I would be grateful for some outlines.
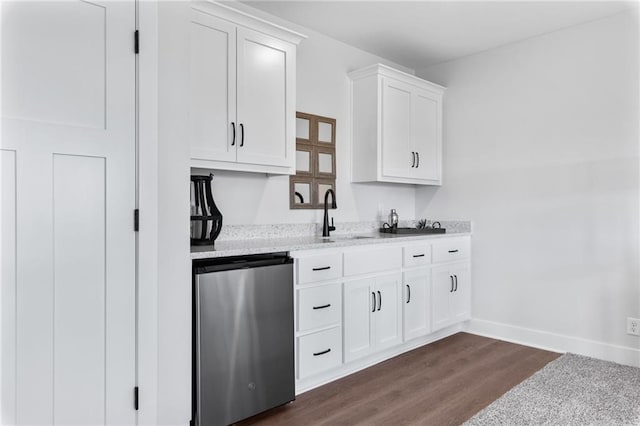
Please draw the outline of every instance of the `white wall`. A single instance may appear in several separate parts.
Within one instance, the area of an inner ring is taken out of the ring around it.
[[[337,170],[336,190],[338,210],[332,211],[337,228],[343,222],[377,220],[379,209],[387,216],[389,208],[396,208],[402,219],[414,219],[415,207],[415,191],[412,185],[374,184],[350,184],[350,161],[349,87],[348,72],[361,67],[380,62],[413,73],[413,71],[335,40],[241,4],[237,3],[234,7],[305,34],[308,38],[302,41],[297,50],[297,111],[331,117],[337,120],[336,130]],[[322,210],[289,210],[289,178],[285,176],[275,176],[267,177],[263,174],[214,171],[213,194],[217,204],[223,215],[225,224],[307,223],[322,221]]]
[[[640,300],[638,234],[639,230],[638,97],[638,17],[629,12],[515,43],[416,72],[421,76],[446,86],[444,117],[444,176],[442,188],[423,188],[416,190],[416,216],[473,219],[473,317],[477,319],[471,329],[493,335],[640,365],[639,338],[625,335],[626,316],[640,317]]]

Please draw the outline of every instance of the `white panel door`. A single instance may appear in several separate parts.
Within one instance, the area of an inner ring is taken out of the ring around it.
[[[412,115],[411,117],[412,87],[406,84],[387,78],[382,78],[382,175],[390,177],[411,177],[415,160],[412,147],[411,130]]]
[[[294,127],[290,121],[295,119],[295,89],[294,84],[295,46],[285,42],[246,28],[239,27],[237,31],[237,114],[239,138],[237,156],[238,162],[254,164],[290,167],[294,165],[295,145]]]
[[[402,340],[401,321],[402,321],[400,300],[401,298],[401,274],[399,273],[375,278],[375,288],[378,298],[378,305],[374,314],[373,313],[374,323],[375,341],[376,351],[399,344]]]
[[[405,341],[428,334],[431,329],[430,284],[431,270],[426,268],[415,270],[404,273],[403,318],[403,333]]]
[[[133,1],[2,2],[2,120],[3,178],[7,162],[15,166],[15,275],[5,281],[5,257],[3,252],[2,296],[15,291],[14,304],[3,299],[2,322],[15,323],[16,345],[6,344],[3,333],[2,415],[4,422],[6,401],[16,400],[9,412],[17,424],[95,425],[100,424],[136,424],[132,396],[135,379],[135,241],[132,217],[135,201],[135,56],[132,48],[135,25],[135,5]],[[2,205],[3,250],[6,229],[10,229],[11,213]],[[5,355],[13,358],[14,379],[5,375]],[[3,180],[3,202],[9,197]]]
[[[190,112],[189,110],[191,158],[196,159],[234,162],[236,158],[237,137],[236,104],[236,26],[230,23],[199,11],[193,10],[190,25]]]
[[[374,291],[374,279],[366,279],[344,283],[343,313],[344,323],[344,362],[348,362],[367,355],[373,351],[374,346],[372,321],[371,317],[376,304],[376,297]]]
[[[412,169],[414,177],[421,179],[432,180],[440,180],[441,176],[440,168],[441,162],[441,156],[440,151],[441,147],[440,128],[440,97],[428,91],[424,90],[415,89],[412,99],[412,128],[413,150],[417,155],[415,168]]]
[[[432,331],[438,330],[450,324],[451,322],[451,297],[454,287],[454,279],[448,267],[438,267],[433,269],[432,274],[432,292],[431,297],[432,325]]]

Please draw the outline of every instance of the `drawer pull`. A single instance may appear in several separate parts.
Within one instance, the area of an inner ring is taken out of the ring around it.
[[[324,305],[319,306],[315,306],[314,305],[313,310],[317,310],[327,308],[331,306],[331,304],[326,304]]]
[[[450,250],[447,252],[451,253],[455,253],[458,252],[458,249],[454,249],[456,250]]]
[[[313,353],[313,356],[318,356],[326,354],[330,352],[331,351],[330,347],[329,349],[327,349],[323,351],[315,353]]]
[[[312,268],[313,271],[317,271],[328,270],[332,267],[328,266],[325,266],[325,267]]]
[[[424,257],[426,255],[424,254],[416,254],[418,255],[413,255],[413,259],[414,258]]]

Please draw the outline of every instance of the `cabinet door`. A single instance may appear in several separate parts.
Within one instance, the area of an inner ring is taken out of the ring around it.
[[[235,60],[236,40],[236,27],[228,22],[194,10],[190,24],[190,109],[189,113],[191,158],[196,159],[234,162],[236,158],[236,141],[234,141],[234,129],[237,133],[235,120],[236,102],[236,66]]]
[[[432,291],[431,295],[432,325],[432,331],[438,330],[450,324],[451,322],[451,314],[450,301],[454,286],[454,279],[448,267],[439,267],[432,270]]]
[[[371,321],[372,310],[375,309],[374,294],[374,279],[366,279],[357,281],[349,282],[344,284],[344,291],[343,304],[344,310],[343,314],[344,322],[344,361],[348,362],[367,355],[373,351],[373,329]]]
[[[374,319],[375,345],[377,351],[398,344],[402,341],[401,326],[401,322],[402,318],[400,301],[401,297],[401,274],[398,273],[375,278],[375,290],[378,301],[375,312],[372,314]]]
[[[431,328],[430,303],[430,285],[431,271],[427,268],[421,269],[404,273],[403,289],[404,293],[403,298],[403,332],[405,341],[428,334]]]
[[[239,27],[237,31],[237,110],[239,139],[237,156],[238,162],[263,165],[294,167],[295,131],[294,125],[295,115],[295,47],[291,44],[268,36],[259,32]]]
[[[454,277],[454,283],[458,284],[454,286],[454,291],[452,294],[451,310],[452,322],[461,322],[470,319],[471,296],[470,287],[470,270],[468,262],[451,267],[451,273]]]
[[[441,177],[441,173],[440,169],[441,165],[441,121],[440,117],[441,105],[441,97],[429,91],[415,89],[412,99],[411,112],[413,152],[416,151],[417,159],[415,167],[411,169],[415,178],[440,181]]]
[[[412,86],[387,78],[382,78],[382,172],[383,176],[405,178],[412,177],[414,158],[411,135],[411,120]]]

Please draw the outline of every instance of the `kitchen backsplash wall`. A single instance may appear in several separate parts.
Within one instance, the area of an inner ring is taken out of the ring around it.
[[[307,39],[301,42],[297,51],[297,110],[304,112],[335,118],[337,122],[336,130],[337,170],[336,192],[338,209],[330,212],[338,226],[342,222],[374,221],[386,216],[391,208],[395,208],[402,219],[415,219],[415,188],[410,185],[384,184],[350,184],[350,109],[348,72],[367,65],[380,62],[411,73],[413,71],[330,38],[255,10],[238,5],[233,5],[257,16],[261,16],[307,35]],[[285,176],[274,176],[268,177],[263,174],[214,171],[213,192],[216,203],[223,214],[225,225],[244,224],[310,223],[322,222],[323,210],[289,210],[289,178]],[[208,173],[207,170],[192,169],[192,173]]]

